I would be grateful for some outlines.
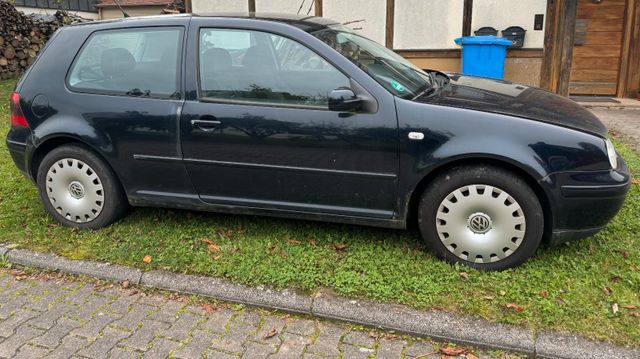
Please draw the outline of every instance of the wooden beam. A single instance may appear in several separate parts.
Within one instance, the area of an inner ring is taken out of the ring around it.
[[[470,36],[471,34],[472,20],[473,0],[464,0],[463,11],[462,35],[463,36]]]
[[[314,12],[315,16],[322,17],[323,15],[323,0],[314,0]]]
[[[575,36],[575,28],[576,24],[578,0],[566,0],[561,3],[562,19],[560,28],[562,37],[557,40],[555,44],[561,44],[560,56],[559,57],[560,60],[556,93],[565,96],[569,96],[569,87],[573,55],[573,51]]]
[[[547,5],[546,18],[546,28],[544,38],[544,49],[543,62],[541,72],[541,87],[564,96],[568,96],[575,34],[575,28],[577,13],[577,6],[578,0],[548,0]]]
[[[395,0],[387,0],[386,5],[386,16],[385,39],[385,46],[391,49],[393,48],[394,32],[394,28],[395,6]]]
[[[617,84],[616,93],[616,97],[629,97],[634,96],[640,84],[640,0],[627,0],[625,12],[624,29],[621,55],[620,60],[620,70]]]
[[[251,12],[255,12],[256,10],[256,1],[254,0],[248,0],[248,11]]]

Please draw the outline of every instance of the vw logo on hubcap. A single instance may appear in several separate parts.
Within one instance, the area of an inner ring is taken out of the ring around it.
[[[84,197],[84,190],[83,185],[76,181],[73,181],[69,186],[69,191],[72,197],[78,199]]]
[[[476,234],[483,234],[489,231],[491,228],[492,223],[490,217],[483,213],[473,213],[469,218],[467,222],[468,227]]]

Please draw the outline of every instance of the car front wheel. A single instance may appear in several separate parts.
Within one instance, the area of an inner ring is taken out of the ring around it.
[[[78,228],[97,229],[105,226],[118,219],[127,207],[127,202],[120,185],[112,170],[97,156],[92,152],[78,145],[66,145],[54,149],[44,157],[38,168],[37,183],[41,198],[47,210],[57,221],[66,226]]]
[[[537,197],[530,187],[518,176],[502,168],[487,166],[461,166],[453,168],[437,177],[423,194],[420,202],[418,216],[420,231],[428,246],[435,254],[451,263],[460,262],[475,268],[485,270],[500,270],[520,265],[533,255],[541,242],[544,224],[543,210]]]

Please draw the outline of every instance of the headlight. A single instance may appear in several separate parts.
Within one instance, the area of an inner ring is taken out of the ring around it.
[[[617,169],[617,156],[613,143],[608,139],[606,139],[605,142],[608,158],[611,165],[613,169]]]

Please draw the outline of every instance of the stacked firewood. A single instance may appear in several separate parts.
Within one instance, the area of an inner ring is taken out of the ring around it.
[[[87,20],[61,11],[57,11],[50,20],[27,15],[15,9],[13,5],[7,1],[0,0],[0,79],[17,78],[34,61],[38,53],[43,47],[46,42],[59,27],[69,24],[79,22]]]

